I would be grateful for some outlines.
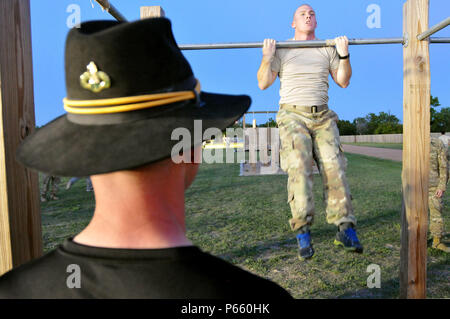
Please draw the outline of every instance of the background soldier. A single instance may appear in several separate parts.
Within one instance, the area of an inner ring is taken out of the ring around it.
[[[41,192],[41,202],[45,202],[48,200],[56,200],[60,199],[56,196],[58,189],[58,185],[60,182],[60,177],[55,176],[46,174],[44,174],[43,182],[43,186]]]
[[[356,219],[353,214],[350,193],[345,174],[346,160],[341,150],[337,125],[338,116],[328,108],[328,74],[340,87],[347,88],[352,73],[349,57],[347,36],[335,38],[336,47],[285,49],[276,50],[276,40],[265,39],[263,49],[263,58],[257,75],[259,87],[264,90],[271,85],[279,75],[281,84],[280,91],[280,108],[277,117],[282,147],[280,152],[281,168],[288,173],[288,201],[291,207],[292,217],[289,222],[292,230],[298,232],[299,254],[300,259],[312,258],[314,252],[311,242],[309,227],[313,223],[314,205],[312,189],[313,179],[313,158],[317,163],[323,179],[326,207],[327,221],[338,226],[338,232],[334,243],[350,251],[362,252],[363,248],[358,239],[355,232]],[[295,40],[316,40],[315,31],[317,22],[314,10],[308,5],[302,5],[295,11],[292,26],[295,30]]]
[[[447,163],[449,163],[450,161],[450,136],[447,136],[445,131],[441,131],[441,136],[438,138],[442,141],[447,152]],[[448,165],[448,172],[450,168],[450,165]]]
[[[443,143],[437,138],[431,138],[430,157],[429,193],[429,201],[430,219],[429,228],[433,240],[432,245],[433,248],[449,252],[449,248],[442,240],[445,233],[444,230],[444,221],[442,217],[443,203],[443,195],[446,190],[446,186],[448,179],[448,170],[447,151],[445,148]]]

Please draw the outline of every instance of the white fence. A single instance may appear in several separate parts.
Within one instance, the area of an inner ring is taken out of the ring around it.
[[[280,167],[280,141],[278,128],[245,128],[244,133],[244,151],[249,151],[249,160],[241,164],[240,171],[240,176],[265,175],[270,175],[285,174]]]
[[[375,143],[403,143],[403,134],[378,134],[376,135],[356,135],[340,136],[341,142],[348,143],[360,143],[364,142]],[[431,136],[438,138],[442,133],[431,133]],[[450,136],[450,133],[446,133],[447,136]]]

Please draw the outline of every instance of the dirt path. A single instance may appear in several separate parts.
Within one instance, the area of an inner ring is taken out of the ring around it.
[[[382,148],[370,147],[358,146],[343,144],[344,151],[350,153],[354,153],[359,154],[385,159],[396,161],[402,161],[402,150],[394,149]]]

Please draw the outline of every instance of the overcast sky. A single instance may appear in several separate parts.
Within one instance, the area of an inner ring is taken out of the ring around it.
[[[293,37],[293,30],[290,26],[295,9],[304,2],[289,0],[276,1],[264,0],[162,0],[158,1],[136,0],[109,0],[130,21],[139,19],[139,7],[144,6],[161,5],[172,22],[174,35],[179,44],[188,43],[250,42],[262,40],[269,37],[282,41]],[[93,0],[31,0],[32,36],[36,118],[37,125],[43,125],[64,112],[61,100],[65,97],[64,68],[64,41],[78,9],[81,21],[100,19],[114,19]],[[329,105],[345,121],[371,113],[388,112],[397,116],[402,122],[403,74],[402,46],[398,44],[355,46],[350,47],[353,76],[349,87],[345,89],[339,88],[330,78]],[[233,94],[248,94],[252,99],[251,111],[276,111],[278,107],[279,79],[268,89],[262,92],[257,85],[256,75],[261,59],[261,49],[234,49],[227,50],[185,51],[185,55],[193,68],[196,77],[200,79],[203,91]],[[337,1],[311,0],[307,2],[316,10],[318,25],[316,36],[321,39],[327,39],[346,34],[350,38],[402,37],[402,7],[405,0],[353,0]],[[432,44],[430,49],[431,63],[431,94],[438,97],[443,107],[450,107],[450,44]],[[450,0],[430,0],[430,27],[450,16]],[[439,37],[450,37],[450,26],[433,35]],[[260,124],[274,115],[260,115],[255,117]]]

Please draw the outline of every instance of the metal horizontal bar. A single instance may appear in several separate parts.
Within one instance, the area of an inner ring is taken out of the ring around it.
[[[95,0],[99,5],[117,20],[123,22],[127,22],[127,20],[113,5],[109,3],[109,0]]]
[[[278,111],[249,111],[244,114],[261,114],[274,113],[278,113]]]
[[[449,25],[450,25],[450,17],[446,18],[446,19],[435,25],[429,29],[418,35],[417,38],[419,40],[423,40],[433,34],[444,28]]]
[[[228,49],[251,48],[260,48],[263,46],[263,42],[237,42],[233,43],[223,43],[201,44],[182,44],[178,46],[182,50],[194,50],[217,49]],[[294,48],[317,47],[334,46],[335,44],[333,39],[329,40],[319,40],[297,41],[281,41],[276,43],[276,48]],[[349,39],[349,45],[357,45],[380,44],[397,44],[395,43],[403,44],[404,41],[403,38],[376,38],[372,39]]]
[[[430,37],[430,43],[450,43],[450,37]]]

